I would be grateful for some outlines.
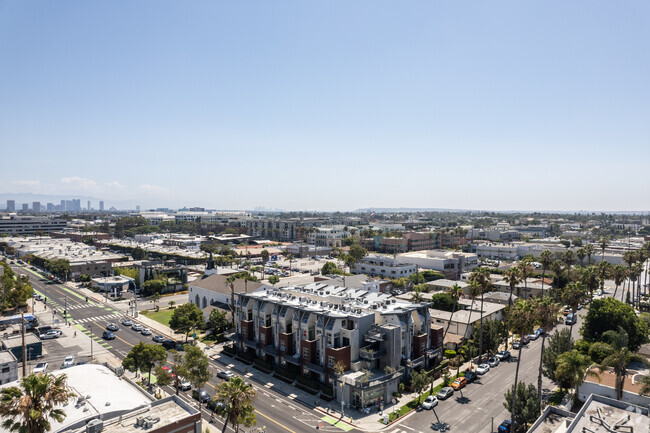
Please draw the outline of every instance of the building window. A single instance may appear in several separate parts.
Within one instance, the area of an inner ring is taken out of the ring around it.
[[[303,348],[303,358],[306,360],[310,359],[309,358],[309,348]]]
[[[286,344],[284,340],[281,340],[280,343],[280,351],[285,351],[286,349]]]
[[[260,336],[260,342],[261,344],[265,344],[265,337],[266,337],[265,333],[261,333]]]
[[[335,358],[332,356],[328,356],[328,367],[331,368],[334,366],[335,362]]]

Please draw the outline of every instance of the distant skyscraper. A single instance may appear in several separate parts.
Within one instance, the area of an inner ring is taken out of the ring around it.
[[[6,207],[7,211],[11,212],[15,212],[15,200],[7,200],[7,205]]]
[[[28,209],[28,205],[27,203],[23,203],[22,206],[22,211],[24,212],[28,212],[29,208]]]
[[[136,207],[136,211],[139,212],[140,212],[140,205],[137,205]]]
[[[60,205],[60,211],[65,212],[66,210],[66,202],[65,200],[61,200]]]
[[[52,203],[47,203],[46,208],[48,213],[49,212],[54,212],[55,210],[55,205]]]
[[[105,202],[101,201],[99,203],[99,209],[100,211],[104,211],[104,203]]]
[[[33,203],[32,208],[33,212],[37,213],[41,212],[41,206],[40,202],[36,201],[34,202]]]
[[[87,202],[87,210],[89,210],[90,212],[91,208],[91,204],[89,199]]]

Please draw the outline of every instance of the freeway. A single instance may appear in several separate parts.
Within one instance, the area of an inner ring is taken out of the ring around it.
[[[80,292],[61,284],[57,284],[46,279],[37,272],[25,267],[12,266],[17,273],[28,275],[35,292],[47,298],[45,310],[40,303],[34,303],[37,317],[57,311],[56,316],[61,327],[69,325],[69,329],[75,329],[88,335],[97,343],[108,350],[119,359],[123,359],[133,347],[140,342],[154,344],[151,336],[145,336],[120,324],[124,313],[110,304],[104,304],[89,300]],[[256,409],[257,427],[245,430],[255,431],[259,427],[266,427],[266,433],[299,433],[309,429],[314,429],[322,415],[296,401],[271,389],[263,383],[258,382],[254,374],[241,375],[255,388],[257,395],[254,405]],[[216,394],[216,387],[223,381],[216,377],[217,372],[228,368],[213,361],[210,365],[214,376],[204,388],[211,395]],[[107,324],[113,322],[121,326],[119,331],[115,332],[116,340],[106,341],[101,338]],[[179,397],[198,406],[198,401],[191,399],[191,391],[180,391]],[[211,420],[211,412],[202,404],[202,415],[206,423]],[[343,431],[339,428],[326,424],[321,430],[332,432]],[[221,430],[223,426],[223,420],[217,416],[212,423]],[[171,394],[176,391],[170,387],[165,387],[165,391]],[[227,431],[233,431],[229,426]]]

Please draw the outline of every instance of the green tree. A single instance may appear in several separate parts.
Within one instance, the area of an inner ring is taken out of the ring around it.
[[[210,312],[209,319],[210,325],[214,333],[218,334],[222,333],[229,328],[229,324],[226,316],[226,312],[215,308]]]
[[[596,342],[591,344],[589,348],[588,354],[591,359],[596,363],[601,364],[605,358],[614,353],[614,348],[610,345],[606,343],[602,342]]]
[[[149,297],[150,303],[151,301],[154,305],[154,308],[156,308],[158,302],[161,298],[162,297],[160,293],[155,292]],[[156,280],[150,280],[145,283],[145,285],[150,282],[154,281]]]
[[[484,322],[481,326],[484,328],[483,337],[483,345],[484,353],[493,354],[497,352],[500,344],[506,332],[505,323],[501,321],[492,320]],[[475,331],[472,340],[477,340],[476,335],[477,331],[480,335],[480,329]]]
[[[146,256],[146,252],[143,248],[139,247],[135,247],[131,252],[131,256],[132,256],[134,260],[143,260]]]
[[[623,329],[628,335],[628,346],[632,351],[636,351],[640,346],[648,341],[648,325],[636,315],[632,307],[613,298],[607,297],[601,299],[597,299],[593,301],[589,310],[584,319],[581,331],[584,339],[590,342],[600,341],[604,333],[610,330],[618,331],[619,327]]]
[[[488,268],[483,267],[475,269],[471,274],[469,278],[470,282],[475,282],[478,286],[480,290],[481,301],[480,314],[480,321],[479,344],[479,363],[482,362],[483,356],[483,316],[484,294],[488,291],[491,286],[490,271]]]
[[[426,283],[427,282],[433,281],[441,279],[445,279],[445,275],[437,271],[427,270],[424,271],[420,272],[420,273],[424,278]]]
[[[589,357],[580,353],[574,349],[559,356],[557,360],[557,365],[555,373],[556,380],[566,384],[570,387],[575,389],[574,398],[574,402],[578,402],[579,392],[579,387],[584,381],[586,375],[594,377],[598,377],[597,373],[589,369],[592,363]]]
[[[186,378],[196,388],[200,390],[212,377],[212,373],[209,368],[209,359],[202,349],[196,346],[189,345],[185,345],[185,354],[183,360],[183,366],[182,368]]]
[[[542,356],[543,372],[544,376],[552,380],[556,380],[555,373],[557,366],[557,359],[560,355],[574,349],[574,343],[568,328],[566,328],[559,331],[555,331],[548,339],[548,346],[545,350]],[[560,383],[561,387],[566,387],[566,384]]]
[[[280,278],[276,275],[272,275],[268,277],[268,282],[274,286],[280,281]]]
[[[154,366],[154,373],[156,377],[156,385],[160,387],[166,386],[172,384],[174,379],[170,371],[164,369],[160,366]]]
[[[364,258],[367,254],[367,250],[357,243],[355,243],[350,246],[349,255],[353,258],[355,263],[359,261]]]
[[[591,265],[591,258],[594,253],[594,251],[595,249],[593,244],[589,243],[583,248],[585,249],[585,253],[588,259],[588,265]]]
[[[430,383],[431,379],[427,372],[423,370],[419,372],[415,370],[411,374],[411,382],[414,390],[418,395],[418,403],[420,403],[421,397],[423,392]]]
[[[269,258],[269,251],[265,249],[264,249],[260,252],[263,263],[265,264],[268,262]]]
[[[155,278],[157,279],[151,279],[144,282],[143,287],[145,293],[152,294],[156,294],[160,295],[160,292],[167,287],[167,283],[166,279]]]
[[[614,278],[615,286],[615,291],[612,297],[615,298],[617,293],[620,286],[625,280],[627,276],[627,268],[622,265],[615,265],[612,271],[612,277]]]
[[[513,399],[514,386],[504,394],[504,407],[512,413],[517,414],[516,418],[512,418],[513,424],[512,433],[527,432],[529,425],[534,423],[540,414],[541,400],[534,385],[532,384],[518,383],[516,389],[516,399]],[[513,401],[516,401],[516,407],[512,406]]]
[[[576,314],[579,304],[585,299],[587,291],[586,287],[583,283],[579,282],[572,282],[567,285],[561,292],[562,301],[569,305],[574,315]],[[572,333],[573,325],[576,321],[572,321],[570,328]]]
[[[21,306],[26,305],[27,300],[32,297],[33,290],[28,278],[25,276],[15,275],[9,265],[1,261],[0,264],[4,271],[0,276],[0,313],[7,309],[12,309]]]
[[[547,333],[551,331],[555,324],[561,307],[549,296],[545,296],[541,298],[535,298],[533,301],[533,308],[535,312],[535,322],[543,329],[542,340],[538,376],[538,398],[541,403],[542,382],[543,366],[544,352]]]
[[[425,283],[425,280],[423,276],[419,273],[414,273],[408,277],[409,280],[412,285],[417,285]]]
[[[542,296],[544,296],[544,292],[545,276],[546,272],[551,266],[553,262],[553,258],[552,254],[550,250],[545,250],[540,253],[539,261],[542,266]]]
[[[413,303],[420,303],[424,302],[424,298],[422,289],[420,287],[416,287],[411,293],[411,296],[410,301]]]
[[[321,270],[321,274],[324,275],[342,275],[343,271],[339,268],[337,267],[335,263],[327,261],[323,266]]]
[[[51,418],[61,423],[66,416],[62,406],[66,405],[76,395],[67,387],[67,377],[64,373],[57,376],[39,373],[23,377],[20,382],[20,386],[12,386],[3,388],[0,392],[0,417],[4,420],[2,424],[3,428],[12,432],[27,433],[43,433],[51,430]]]
[[[131,349],[131,350],[123,360],[122,364],[125,369],[133,372],[144,371],[148,371],[148,378],[149,384],[151,379],[151,371],[156,365],[163,364],[167,358],[167,353],[164,347],[158,345],[148,344],[140,342]]]
[[[205,322],[203,314],[199,307],[192,303],[187,303],[176,308],[172,314],[169,324],[169,327],[176,332],[180,332],[185,334],[185,341],[187,341],[189,333],[193,330],[204,326]]]
[[[530,301],[519,298],[513,305],[509,314],[508,321],[508,326],[510,330],[519,335],[520,340],[519,345],[519,349],[515,374],[514,389],[517,389],[519,370],[521,361],[523,344],[521,340],[523,336],[529,334],[532,330],[535,319],[535,313],[533,305]],[[519,416],[516,411],[518,407],[516,402],[518,393],[516,392],[512,394],[513,399],[511,408],[514,410],[511,413],[511,419],[516,420]]]
[[[239,433],[240,424],[246,427],[250,427],[256,424],[255,413],[255,409],[253,405],[253,401],[256,395],[255,391],[252,386],[244,382],[241,378],[236,376],[220,384],[217,388],[217,393],[215,399],[223,404],[217,406],[217,413],[225,418],[224,427],[224,431],[226,425],[230,424],[236,433]]]
[[[69,260],[65,259],[57,259],[53,260],[45,261],[45,268],[53,274],[57,275],[61,278],[67,278],[71,273],[71,269]]]

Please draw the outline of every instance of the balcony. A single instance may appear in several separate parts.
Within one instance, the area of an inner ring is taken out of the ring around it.
[[[359,357],[363,359],[371,361],[379,359],[384,356],[385,356],[387,352],[385,348],[378,349],[374,349],[369,347],[364,347],[359,350]]]
[[[244,340],[244,345],[248,347],[253,349],[257,349],[259,345],[258,342],[251,340]]]
[[[269,355],[276,356],[277,356],[278,352],[277,348],[272,344],[267,345],[262,347],[262,352]]]
[[[370,327],[372,328],[368,330],[364,336],[365,341],[370,343],[375,342],[381,342],[385,340],[385,332],[383,332],[377,327]]]
[[[423,355],[419,357],[414,359],[407,359],[406,362],[406,366],[410,368],[414,368],[416,367],[424,364],[425,357]]]
[[[285,354],[282,359],[286,362],[291,363],[291,364],[300,366],[301,364],[301,358],[298,356]]]
[[[385,373],[383,370],[380,374],[377,370],[373,370],[373,375],[366,380],[362,379],[357,379],[355,383],[355,387],[360,388],[369,388],[377,386],[400,377],[404,374],[405,368],[401,367],[394,372],[390,373]]]
[[[321,373],[325,373],[325,367],[318,364],[313,363],[308,361],[305,365],[306,368],[314,372]]]

